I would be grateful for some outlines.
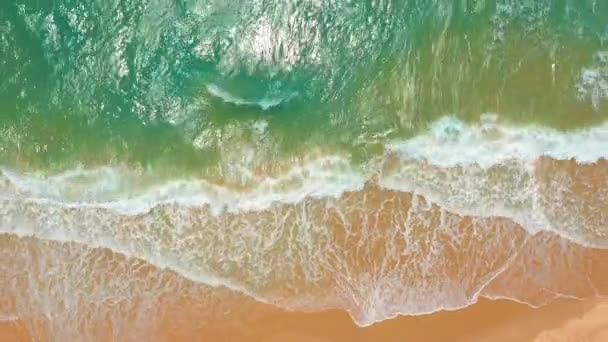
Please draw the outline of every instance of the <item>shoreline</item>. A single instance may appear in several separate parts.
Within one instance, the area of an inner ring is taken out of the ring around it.
[[[213,336],[215,341],[261,341],[268,342],[291,341],[295,342],[372,341],[452,341],[471,342],[494,341],[498,342],[516,341],[545,342],[566,340],[566,333],[577,337],[590,336],[589,341],[604,341],[599,339],[592,339],[598,328],[602,334],[608,333],[608,320],[597,316],[608,311],[608,299],[578,300],[564,300],[535,309],[526,305],[507,300],[492,300],[484,299],[471,306],[457,311],[444,311],[422,316],[401,316],[376,323],[367,327],[357,327],[344,311],[332,310],[312,313],[290,312],[278,309],[272,309],[264,315],[255,318],[251,324],[243,325],[237,320],[221,324],[224,328],[217,329],[197,327],[195,321],[190,322],[191,331],[180,331],[178,335],[161,337],[154,341],[165,341],[169,339],[182,340],[186,338],[193,340],[204,340],[208,336]],[[22,321],[12,321],[0,321],[0,340],[15,341],[33,341]],[[37,336],[38,339],[45,340],[45,336]]]

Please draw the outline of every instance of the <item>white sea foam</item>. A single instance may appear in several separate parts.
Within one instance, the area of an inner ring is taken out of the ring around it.
[[[351,168],[348,160],[337,156],[326,156],[297,167],[277,177],[268,177],[252,189],[243,192],[234,190],[199,179],[180,179],[146,187],[140,186],[125,190],[129,183],[137,182],[140,173],[119,168],[103,168],[88,170],[72,170],[53,176],[44,178],[22,174],[6,169],[0,169],[2,176],[15,188],[11,190],[7,185],[0,187],[0,196],[4,198],[17,197],[43,202],[60,203],[70,206],[106,208],[122,213],[134,215],[144,213],[157,206],[170,203],[191,207],[202,206],[209,206],[213,213],[229,212],[258,211],[267,209],[276,203],[290,204],[297,203],[307,198],[340,197],[344,192],[361,190],[365,181],[365,176]]]
[[[21,237],[33,237],[46,240],[70,243],[80,243],[92,248],[106,248],[124,255],[128,257],[134,257],[147,262],[161,269],[167,268],[175,271],[187,278],[200,283],[213,287],[224,287],[244,294],[261,302],[270,303],[268,299],[258,295],[237,282],[209,272],[205,272],[199,269],[194,272],[170,257],[164,257],[157,254],[134,250],[128,243],[123,245],[107,236],[97,235],[86,236],[57,226],[43,228],[29,224],[28,220],[22,220],[19,225],[12,225],[0,224],[0,233],[6,233],[15,235]]]
[[[531,162],[542,156],[560,160],[576,159],[579,163],[591,163],[608,156],[608,123],[569,132],[562,132],[549,128],[537,126],[528,126],[520,127],[497,124],[497,117],[493,115],[484,115],[478,124],[468,125],[454,117],[444,117],[433,124],[428,132],[403,142],[392,143],[388,146],[389,150],[399,153],[402,158],[408,160],[422,160],[434,165],[442,167],[450,167],[476,165],[486,168],[512,160]]]
[[[276,107],[290,100],[297,94],[293,93],[288,96],[284,97],[276,96],[266,96],[258,100],[251,100],[236,96],[225,90],[217,85],[213,84],[208,84],[206,87],[208,92],[212,95],[220,99],[224,102],[240,106],[252,106],[259,107],[263,110],[267,110],[271,108]]]
[[[608,123],[567,133],[535,126],[523,127],[498,125],[494,116],[484,116],[479,124],[468,125],[452,117],[443,118],[434,124],[428,132],[409,140],[389,145],[388,151],[398,156],[398,171],[389,173],[380,178],[380,184],[387,188],[417,193],[448,210],[478,217],[508,217],[534,233],[544,230],[548,230],[582,244],[599,247],[608,246],[606,218],[601,212],[608,209],[597,206],[608,201],[608,188],[601,188],[602,181],[608,181],[608,169],[605,179],[597,179],[575,190],[576,177],[558,169],[547,175],[539,169],[538,161],[542,156],[558,160],[574,159],[580,164],[590,164],[608,156]],[[591,218],[587,212],[594,207],[596,212]]]
[[[608,101],[608,51],[601,51],[594,54],[594,64],[582,70],[580,76],[579,80],[576,86],[579,99],[584,100],[589,100],[596,111],[600,111],[602,101]]]
[[[600,247],[608,244],[602,215],[594,221],[585,220],[587,226],[575,223],[589,203],[582,202],[578,207],[570,206],[571,212],[558,213],[566,208],[552,196],[563,196],[569,191],[567,179],[550,186],[538,180],[536,161],[544,156],[560,160],[576,159],[580,163],[592,163],[608,155],[608,125],[604,124],[567,133],[540,127],[520,127],[499,125],[494,116],[484,116],[479,124],[469,125],[452,117],[446,117],[433,124],[428,132],[405,141],[388,144],[386,154],[379,164],[366,171],[353,168],[347,159],[339,156],[326,156],[295,167],[281,175],[263,179],[250,189],[239,191],[214,184],[203,179],[178,179],[159,184],[140,184],[144,174],[122,168],[103,168],[91,170],[74,170],[50,177],[42,178],[2,169],[2,177],[9,186],[0,187],[0,197],[7,199],[14,197],[75,207],[93,207],[110,209],[119,213],[133,215],[144,213],[157,206],[170,203],[186,207],[208,207],[213,214],[267,210],[276,204],[296,204],[307,198],[338,198],[344,193],[363,189],[365,182],[372,177],[384,188],[417,193],[446,209],[462,214],[484,217],[498,216],[511,218],[532,232],[549,230],[579,242]],[[385,171],[383,164],[396,157],[399,169]],[[590,197],[602,201],[603,188]]]

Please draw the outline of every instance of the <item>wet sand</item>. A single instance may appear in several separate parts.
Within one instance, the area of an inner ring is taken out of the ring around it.
[[[103,287],[113,287],[110,278],[120,277],[119,282],[128,283],[130,287],[125,295],[128,300],[120,304],[95,304],[96,312],[81,310],[79,316],[45,318],[40,307],[40,316],[34,317],[39,308],[32,308],[33,319],[26,318],[0,321],[0,341],[55,341],[67,336],[63,332],[73,319],[83,322],[76,330],[87,329],[87,336],[97,341],[122,340],[177,341],[262,341],[269,342],[290,341],[432,341],[532,341],[539,342],[562,341],[604,341],[608,330],[608,300],[559,300],[538,310],[512,301],[482,299],[476,304],[464,309],[417,316],[403,316],[387,320],[365,327],[358,327],[344,310],[331,310],[310,313],[285,311],[223,288],[212,288],[187,280],[173,272],[159,269],[146,263],[103,249],[89,250],[82,246],[49,242],[42,243],[38,240],[18,238],[4,235],[3,247],[18,245],[34,249],[42,258],[51,251],[73,249],[84,255],[84,249],[98,259],[111,260],[112,275],[108,278],[107,270],[90,270]],[[150,284],[152,279],[170,289],[161,293]],[[18,305],[20,298],[4,299],[3,306]],[[141,304],[149,300],[154,304],[149,307]],[[33,291],[23,290],[25,294],[36,295]],[[86,315],[91,315],[91,319],[87,322]],[[137,277],[145,280],[138,283]]]
[[[563,325],[555,329],[544,331],[536,338],[535,342],[544,342],[581,341],[608,341],[608,301],[604,301],[597,304],[590,310],[580,317],[570,319]]]
[[[233,330],[227,329],[216,330],[211,327],[200,329],[194,321],[187,323],[192,329],[188,331],[182,331],[175,335],[169,334],[159,337],[154,341],[184,340],[205,341],[260,341],[271,342],[288,341],[293,342],[352,341],[508,341],[560,342],[565,341],[608,341],[608,301],[578,301],[568,300],[537,309],[533,309],[528,306],[504,300],[497,301],[483,300],[468,308],[452,312],[443,312],[415,317],[399,317],[363,328],[356,326],[344,312],[335,310],[317,313],[300,313],[275,310],[255,318],[251,324],[243,325],[237,320],[229,323]],[[22,321],[2,321],[0,325],[0,341],[34,341]]]

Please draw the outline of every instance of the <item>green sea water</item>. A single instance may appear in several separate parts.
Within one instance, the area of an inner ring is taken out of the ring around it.
[[[608,0],[522,0],[518,1],[448,0],[274,1],[162,0],[13,0],[0,3],[0,165],[26,171],[54,172],[68,169],[118,165],[147,169],[159,175],[203,176],[236,165],[254,169],[318,151],[345,154],[357,165],[383,152],[386,142],[405,140],[428,129],[438,119],[449,114],[465,122],[476,122],[485,113],[495,113],[504,124],[549,126],[563,131],[600,124],[608,117]]]

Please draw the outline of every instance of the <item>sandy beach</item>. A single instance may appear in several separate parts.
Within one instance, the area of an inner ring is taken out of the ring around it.
[[[99,304],[96,309],[105,313],[89,312],[84,302],[75,317],[73,312],[66,312],[66,317],[45,317],[43,307],[33,319],[7,319],[0,322],[0,341],[56,341],[58,331],[85,331],[95,340],[128,340],[143,336],[152,341],[265,341],[269,342],[290,341],[524,341],[548,342],[553,341],[606,341],[608,330],[608,301],[599,299],[581,300],[559,300],[538,310],[512,301],[482,299],[476,304],[460,310],[439,312],[420,316],[403,316],[387,320],[365,327],[357,327],[345,311],[339,310],[306,313],[285,311],[222,288],[211,288],[189,281],[170,271],[159,269],[140,261],[129,259],[107,250],[92,250],[94,258],[112,260],[113,275],[121,277],[120,281],[131,285],[126,294],[130,299],[121,303]],[[34,248],[38,242],[34,239],[18,239],[4,235],[3,246],[13,244]],[[60,248],[69,249],[79,247],[45,242],[38,252]],[[152,291],[151,279],[174,290],[160,293]],[[108,287],[113,287],[110,279],[101,279],[107,270],[93,276]],[[4,299],[3,306],[19,305],[19,298]],[[83,322],[79,327],[69,327],[69,319]],[[152,306],[146,306],[147,296]],[[91,321],[81,315],[91,315]]]

